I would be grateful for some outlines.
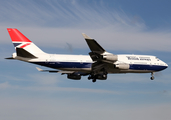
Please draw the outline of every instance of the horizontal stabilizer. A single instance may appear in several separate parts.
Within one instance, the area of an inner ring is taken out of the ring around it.
[[[10,58],[4,58],[7,59],[15,59],[12,57],[8,57]]]
[[[36,68],[37,70],[41,72],[45,72],[56,73],[69,74],[76,72],[74,71],[62,71],[50,70],[43,70],[37,67]]]
[[[17,56],[28,58],[38,58],[36,57],[24,49],[22,48],[16,48]]]

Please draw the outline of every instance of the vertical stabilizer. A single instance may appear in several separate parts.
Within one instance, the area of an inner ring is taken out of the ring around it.
[[[11,38],[13,44],[16,50],[18,49],[16,48],[21,48],[30,53],[36,56],[36,54],[38,54],[45,53],[33,43],[31,42],[33,41],[31,41],[18,30],[14,28],[7,28],[7,30]]]

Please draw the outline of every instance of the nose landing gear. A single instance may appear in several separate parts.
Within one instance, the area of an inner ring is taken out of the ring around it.
[[[149,79],[154,80],[155,76],[154,78],[154,72],[151,73],[151,78]]]

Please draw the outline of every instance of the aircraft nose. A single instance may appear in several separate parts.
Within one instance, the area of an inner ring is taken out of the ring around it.
[[[168,68],[168,64],[167,64],[164,62],[165,69]]]
[[[162,69],[163,70],[167,68],[168,68],[168,64],[162,61],[162,64],[161,65],[163,66]]]

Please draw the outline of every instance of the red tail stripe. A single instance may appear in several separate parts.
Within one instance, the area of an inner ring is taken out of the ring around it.
[[[9,34],[12,40],[12,42],[31,42],[28,38],[23,35],[20,31],[14,28],[7,28]]]
[[[31,44],[32,43],[27,43],[23,45],[19,48],[23,48]]]

